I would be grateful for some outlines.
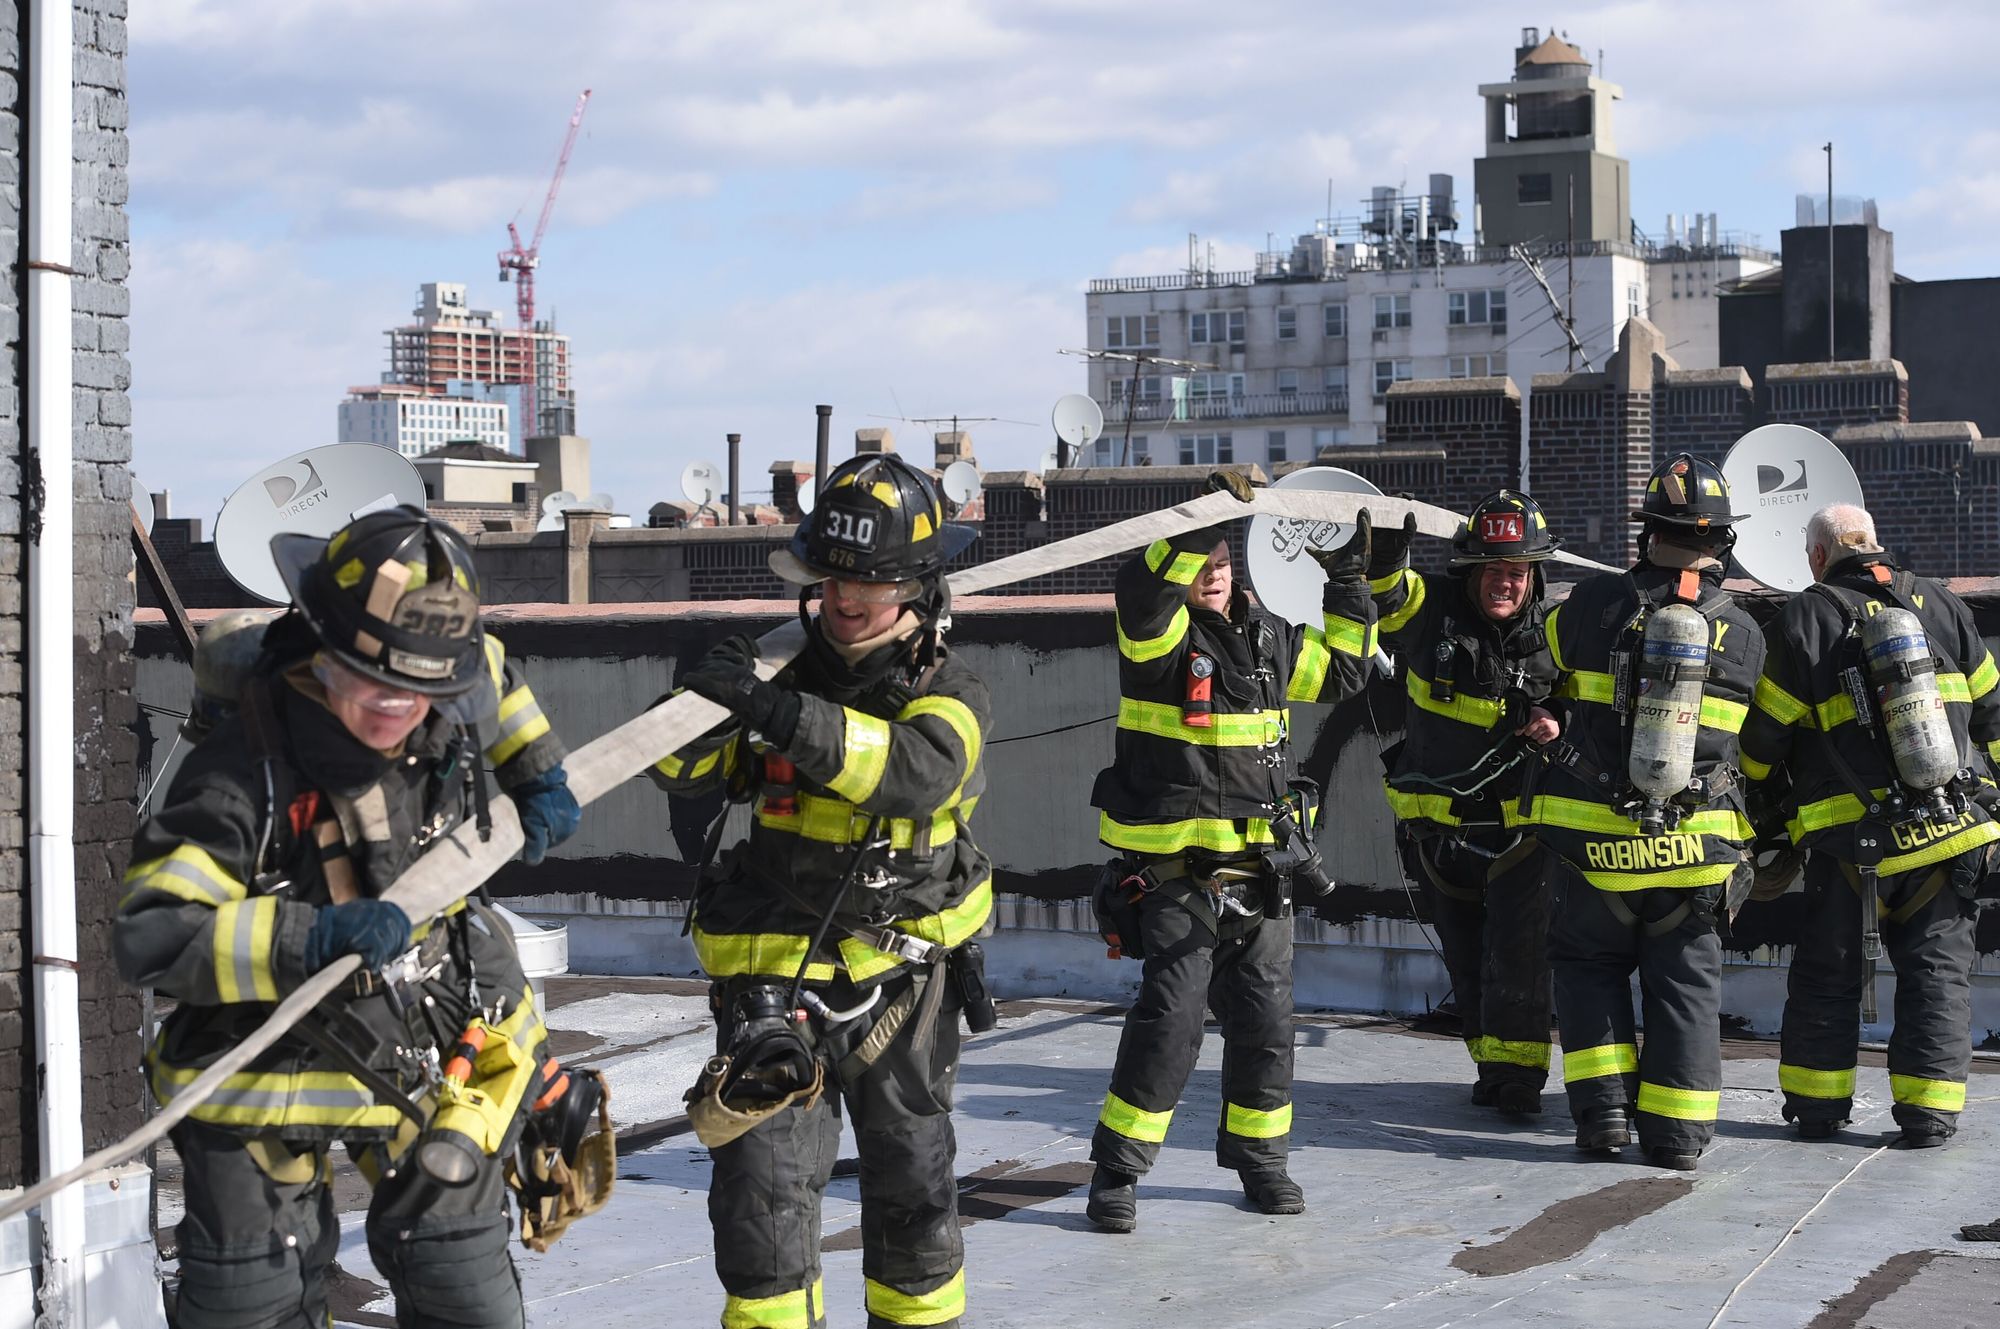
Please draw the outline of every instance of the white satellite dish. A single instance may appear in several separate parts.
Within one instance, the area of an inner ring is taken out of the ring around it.
[[[1745,518],[1736,527],[1735,560],[1746,574],[1773,589],[1799,593],[1814,583],[1806,553],[1805,530],[1812,515],[1834,503],[1864,504],[1862,489],[1852,465],[1831,441],[1809,428],[1791,424],[1773,424],[1754,429],[1737,441],[1723,460],[1722,471],[1731,491],[1732,508]]]
[[[559,518],[561,513],[569,507],[577,505],[580,501],[577,495],[570,491],[562,490],[543,498],[542,510],[545,516],[554,516]],[[560,529],[560,521],[557,526],[551,529]]]
[[[1326,575],[1306,553],[1308,548],[1327,549],[1344,545],[1354,532],[1351,524],[1296,518],[1260,516],[1252,517],[1246,537],[1246,552],[1250,582],[1264,608],[1297,625],[1319,627],[1323,624],[1322,593]],[[1303,467],[1273,482],[1272,488],[1380,495],[1384,492],[1363,476],[1336,466]],[[1394,672],[1388,657],[1378,649],[1375,656],[1377,667],[1386,677]]]
[[[536,532],[559,532],[565,529],[565,521],[561,511],[546,513],[538,522],[535,528]]]
[[[683,493],[687,500],[701,506],[707,506],[716,502],[722,492],[722,481],[720,469],[714,462],[698,461],[688,465],[682,473],[681,480]]]
[[[337,443],[300,452],[255,474],[227,499],[215,523],[215,546],[226,571],[242,589],[266,601],[282,604],[289,598],[270,549],[273,536],[288,533],[327,538],[359,514],[404,504],[425,508],[426,497],[422,479],[410,462],[391,449],[370,443]]]
[[[955,461],[945,468],[942,478],[942,488],[945,495],[951,502],[962,507],[978,495],[982,486],[982,479],[978,468],[968,460]]]
[[[1058,449],[1052,448],[1045,452],[1042,457],[1040,470],[1044,473],[1060,469],[1060,454]]]
[[[802,514],[809,514],[813,509],[816,499],[817,486],[815,478],[808,478],[798,484],[795,502]]]
[[[1093,398],[1082,394],[1068,394],[1056,400],[1052,412],[1052,424],[1058,437],[1078,450],[1085,448],[1103,433],[1104,418],[1102,409]]]
[[[138,515],[141,527],[147,535],[151,536],[156,516],[155,505],[152,494],[139,478],[136,472],[128,468],[128,474],[130,478],[130,501]]]
[[[615,507],[615,501],[611,493],[599,491],[593,493],[580,505],[593,509],[609,512]]]

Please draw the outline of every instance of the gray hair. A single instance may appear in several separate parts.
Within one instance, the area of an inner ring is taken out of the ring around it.
[[[1839,557],[1842,551],[1871,553],[1880,552],[1874,519],[1864,508],[1852,503],[1834,503],[1816,512],[1809,521],[1805,538],[1807,550],[1819,545],[1825,549],[1830,560]]]

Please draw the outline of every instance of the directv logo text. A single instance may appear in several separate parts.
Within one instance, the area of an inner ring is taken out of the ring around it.
[[[1757,464],[1756,473],[1759,496],[1758,503],[1761,508],[1801,504],[1810,501],[1805,460],[1793,459],[1789,466]]]

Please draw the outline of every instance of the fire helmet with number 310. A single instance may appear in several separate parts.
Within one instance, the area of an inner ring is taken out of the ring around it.
[[[809,587],[829,579],[907,585],[909,600],[976,536],[971,527],[946,523],[937,485],[926,474],[894,454],[866,454],[849,459],[833,469],[819,489],[814,509],[801,523],[788,549],[774,551],[768,559],[772,570],[786,582]]]

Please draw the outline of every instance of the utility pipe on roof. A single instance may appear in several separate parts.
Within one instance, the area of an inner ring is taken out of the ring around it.
[[[84,1156],[74,844],[75,785],[72,452],[72,129],[73,17],[70,0],[30,0],[27,126],[27,417],[30,465],[23,480],[38,472],[42,491],[37,511],[24,484],[23,516],[41,528],[24,530],[27,571],[28,870],[32,929],[39,1157],[41,1175],[53,1177],[73,1168]],[[38,1326],[61,1329],[84,1325],[85,1191],[73,1185],[51,1198],[41,1212],[42,1262]]]

